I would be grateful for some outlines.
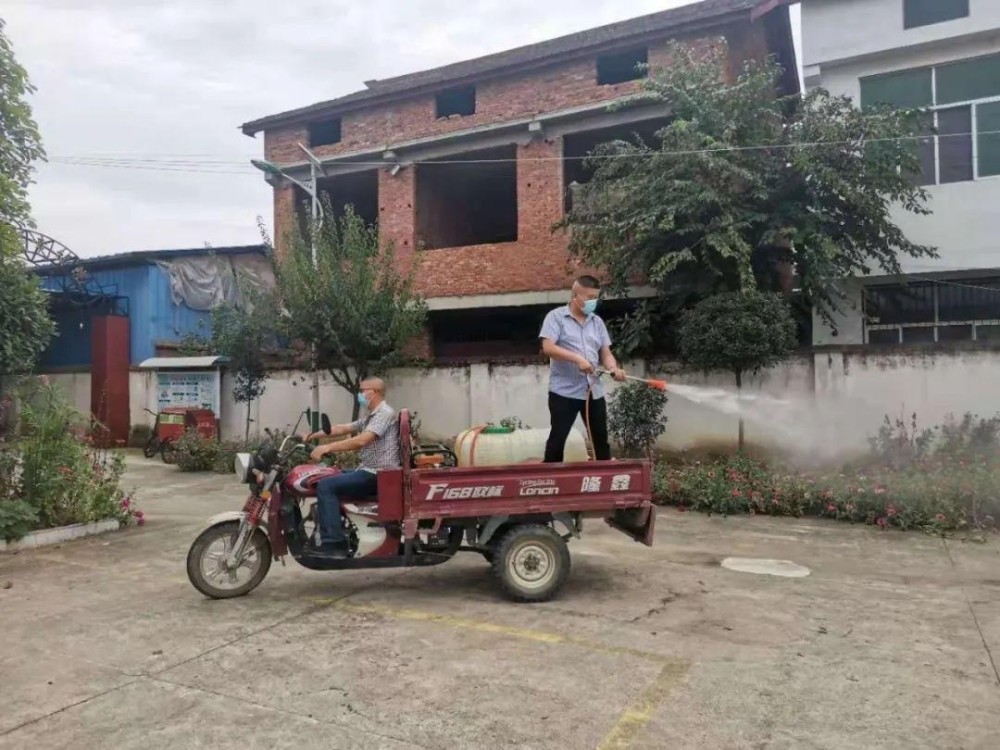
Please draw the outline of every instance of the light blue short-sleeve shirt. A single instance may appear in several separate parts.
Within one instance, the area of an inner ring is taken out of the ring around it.
[[[544,320],[539,337],[551,340],[560,347],[581,355],[596,368],[600,366],[600,350],[612,344],[605,322],[597,315],[589,315],[582,324],[574,316],[567,305],[548,312]],[[550,365],[550,391],[561,396],[583,400],[587,397],[588,387],[592,385],[592,398],[603,398],[606,392],[597,376],[586,377],[575,363],[552,359]]]

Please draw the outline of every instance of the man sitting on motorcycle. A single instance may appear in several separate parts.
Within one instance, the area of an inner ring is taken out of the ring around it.
[[[354,436],[317,447],[311,454],[312,460],[318,461],[328,454],[355,451],[359,451],[359,465],[357,469],[320,481],[317,486],[317,506],[320,530],[320,546],[311,551],[315,556],[342,559],[348,557],[349,549],[340,508],[340,497],[366,498],[377,494],[377,471],[387,469],[398,469],[401,464],[398,419],[396,412],[385,400],[386,386],[380,378],[373,378],[363,381],[357,397],[359,405],[367,411],[367,416],[352,423],[332,427],[329,435],[321,431],[310,435],[307,440],[322,440],[333,437]]]

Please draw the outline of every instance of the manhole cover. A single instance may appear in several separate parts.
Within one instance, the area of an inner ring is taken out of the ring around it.
[[[770,575],[784,577],[799,578],[808,576],[811,572],[809,568],[784,560],[728,557],[721,562],[722,567],[733,571],[763,575]]]

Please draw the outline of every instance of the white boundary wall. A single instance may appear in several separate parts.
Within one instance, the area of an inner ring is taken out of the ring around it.
[[[858,350],[815,353],[797,358],[748,381],[743,393],[759,399],[748,407],[746,433],[749,444],[826,457],[865,449],[867,437],[876,431],[887,413],[894,417],[915,412],[922,427],[939,423],[950,413],[960,415],[967,410],[985,416],[1000,412],[1000,351],[978,350],[875,353]],[[397,408],[405,407],[419,414],[425,438],[449,438],[470,426],[514,416],[533,427],[547,427],[547,367],[543,365],[472,365],[399,370],[388,374],[389,400]],[[733,447],[737,433],[737,417],[671,393],[667,413],[670,421],[660,447],[669,450]],[[276,370],[270,379],[264,398],[252,407],[252,433],[263,427],[291,429],[299,413],[310,404],[308,374]],[[133,424],[151,424],[153,419],[142,410],[144,406],[156,410],[153,374],[133,371],[131,378],[131,415]],[[732,377],[722,373],[709,376],[677,373],[673,367],[651,367],[651,374],[675,383],[732,389]],[[321,386],[321,407],[336,423],[350,419],[351,398],[327,378]],[[229,439],[243,436],[245,407],[232,402],[229,376],[223,382],[222,436]],[[90,376],[83,374],[50,374],[50,379],[67,390],[78,409],[89,410]],[[632,363],[628,369],[636,375],[647,372],[643,363]]]

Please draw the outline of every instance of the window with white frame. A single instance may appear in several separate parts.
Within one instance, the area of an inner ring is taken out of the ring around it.
[[[900,71],[861,79],[861,104],[863,108],[884,104],[905,108],[925,108],[929,115],[927,137],[919,142],[922,169],[918,180],[923,186],[974,180],[1000,175],[1000,55],[991,55],[925,68]]]
[[[906,284],[868,285],[864,293],[865,341],[869,344],[929,344],[953,341],[1000,341],[1000,277],[912,282]]]

